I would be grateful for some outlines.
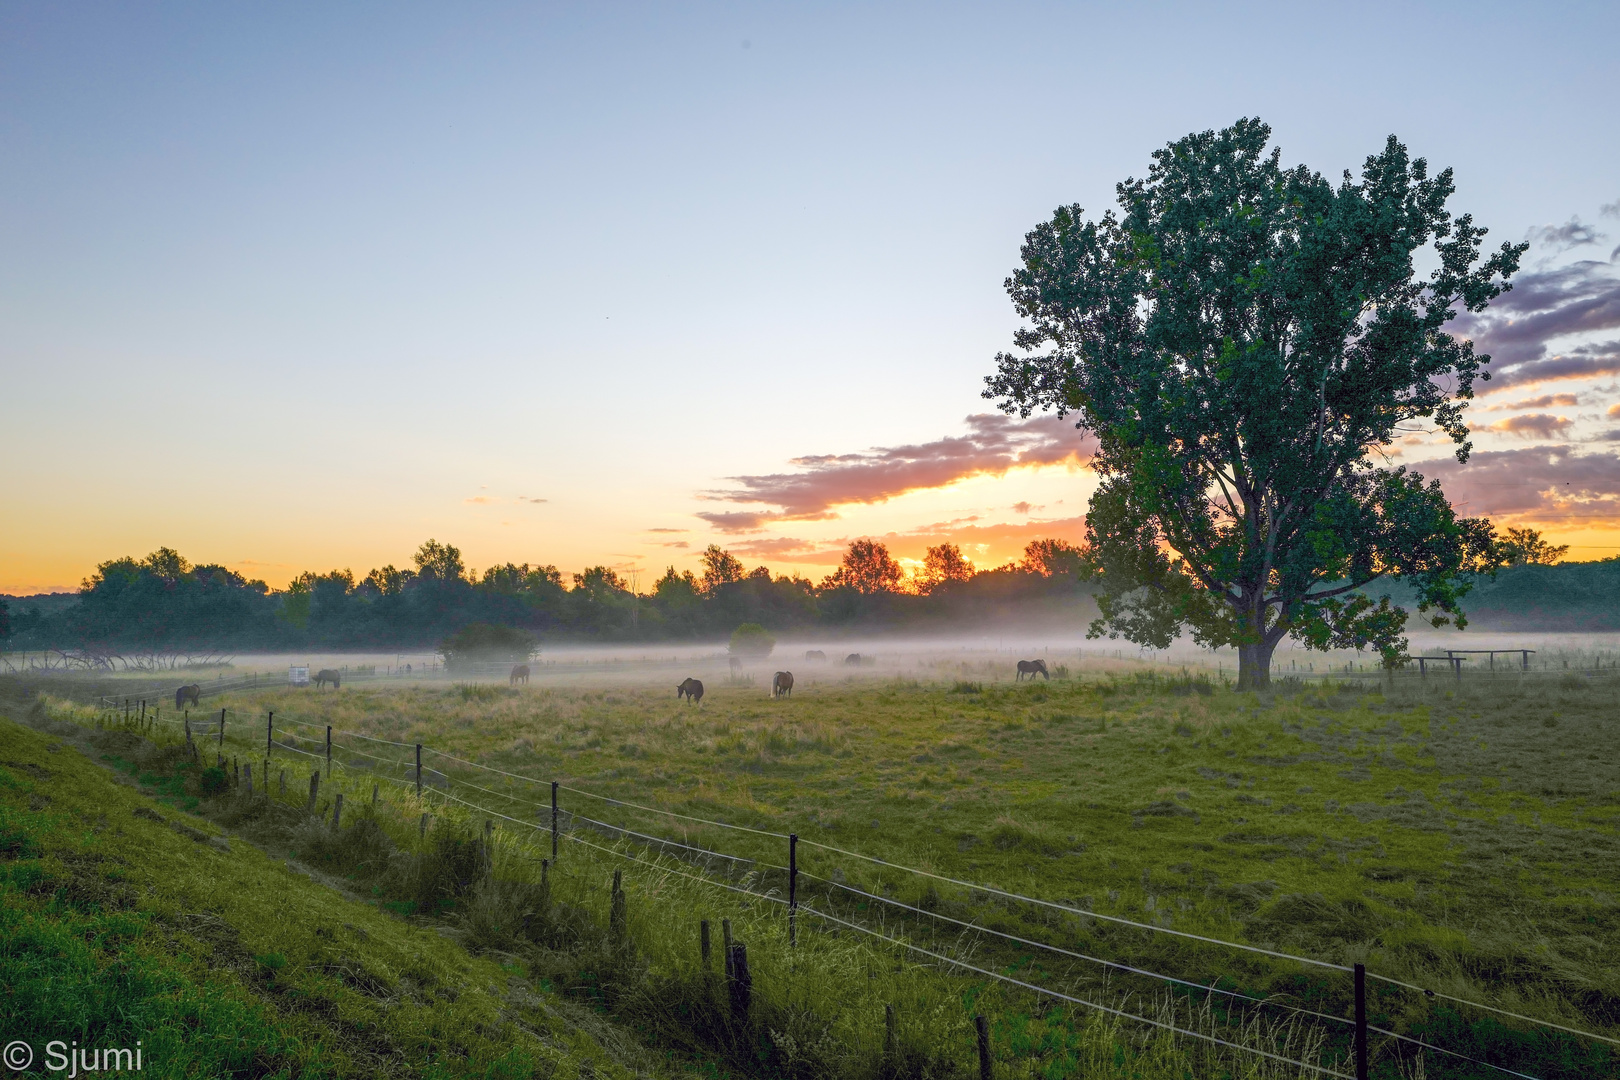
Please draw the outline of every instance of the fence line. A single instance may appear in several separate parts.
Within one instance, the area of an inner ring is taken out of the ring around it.
[[[1345,1080],[1356,1080],[1353,1076],[1330,1068],[1288,1058],[1252,1047],[1248,1047],[1212,1036],[1089,1001],[984,969],[957,959],[922,948],[904,940],[893,938],[855,923],[832,916],[805,905],[799,905],[802,910],[825,920],[880,939],[954,966],[1040,994],[1063,1000],[1117,1016],[1245,1052],[1259,1055],[1288,1064]]]
[[[1354,1021],[1268,999],[1260,998],[1134,967],[1126,964],[1106,960],[1060,947],[1010,934],[903,903],[801,870],[799,874],[860,896],[907,910],[918,915],[950,923],[970,930],[1082,960],[1210,993],[1219,994],[1260,1005],[1280,1008],[1354,1027]]]

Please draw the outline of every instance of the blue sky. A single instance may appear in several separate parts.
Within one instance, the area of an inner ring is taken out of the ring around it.
[[[731,481],[807,468],[793,459],[918,447],[973,434],[981,378],[1017,323],[1001,286],[1025,232],[1064,202],[1099,212],[1165,141],[1254,114],[1270,122],[1285,158],[1331,173],[1355,167],[1391,133],[1459,178],[1456,202],[1507,240],[1578,217],[1602,234],[1620,233],[1600,208],[1620,200],[1616,5],[438,5],[10,5],[0,8],[0,421],[0,590],[72,586],[100,560],[165,544],[281,583],[301,569],[401,563],[426,536],[461,544],[471,561],[684,566],[709,541],[741,545],[780,569],[817,567],[849,536],[936,537],[976,528],[980,561],[1001,559],[1030,535],[1075,529],[1088,484],[1071,463],[990,456],[987,467],[916,487],[867,487],[825,519],[726,534],[699,517]],[[1589,552],[1618,545],[1607,520],[1557,526]],[[1550,246],[1532,255],[1612,265],[1613,235],[1572,252]],[[1609,454],[1570,443],[1582,418],[1566,407],[1572,425],[1538,446],[1549,453]],[[1620,398],[1599,379],[1575,388],[1588,409]],[[1523,431],[1505,431],[1484,450],[1529,451]]]

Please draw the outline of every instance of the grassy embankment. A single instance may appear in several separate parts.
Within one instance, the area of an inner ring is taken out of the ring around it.
[[[454,941],[353,898],[199,819],[120,782],[75,747],[153,782],[167,800],[223,808],[230,795],[212,796],[176,766],[179,758],[124,732],[90,732],[57,724],[66,739],[0,719],[0,1029],[32,1045],[36,1071],[47,1067],[46,1043],[58,1039],[69,1048],[142,1048],[143,1075],[204,1077],[241,1076],[597,1077],[646,1075],[622,1065],[579,1026],[580,1015],[554,993],[526,982],[513,958],[473,957]]]
[[[323,697],[274,693],[226,703],[240,715],[271,707],[281,715],[431,745],[520,772],[700,814],[787,831],[901,862],[1214,936],[1270,944],[1336,962],[1364,960],[1376,971],[1534,1015],[1613,1032],[1615,1023],[1616,764],[1599,749],[1612,735],[1615,687],[1587,680],[1405,702],[1330,693],[1271,698],[1165,693],[1166,687],[1104,681],[985,687],[824,681],[782,701],[716,688],[700,710],[679,705],[661,691],[351,690]],[[800,865],[999,927],[1200,980],[1226,975],[1230,987],[1287,995],[1342,1014],[1343,987],[1215,949],[992,906],[810,848]],[[1612,1060],[1396,993],[1378,997],[1375,1015],[1417,1034],[1552,1076],[1613,1072]],[[998,1044],[1018,1069],[1070,1076],[1104,1044],[1085,1020],[1047,1013],[1002,1000]],[[1097,973],[1035,955],[1011,956],[977,945],[1000,966],[1030,980],[1096,991]],[[690,911],[715,910],[711,900],[689,895],[683,916],[647,927],[654,970],[696,950]],[[800,1004],[809,1015],[880,1015],[878,997],[922,1002],[922,984]],[[782,854],[712,830],[686,837],[780,863]],[[828,939],[826,963],[872,968],[872,959]],[[594,814],[643,828],[661,823],[617,809]],[[872,1024],[840,1035],[871,1045]],[[941,1013],[943,1032],[961,1028]]]

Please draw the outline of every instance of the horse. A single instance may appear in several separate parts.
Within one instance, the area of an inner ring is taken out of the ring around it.
[[[190,684],[179,687],[175,693],[175,709],[180,709],[188,702],[193,705],[200,705],[200,684]]]
[[[728,658],[730,672],[734,676],[740,671],[742,664],[741,657],[731,654]]]
[[[520,682],[527,686],[531,672],[528,664],[519,664],[512,667],[509,677],[509,686],[513,686]]]
[[[827,659],[825,652],[822,650],[808,650],[805,654],[805,660],[808,662],[816,662],[825,663]]]
[[[678,700],[684,697],[693,702],[700,702],[704,692],[704,688],[702,682],[694,678],[689,677],[677,686],[677,696]]]
[[[789,671],[779,671],[774,674],[773,681],[773,695],[777,697],[790,696],[794,683],[794,675]]]
[[[848,666],[860,666],[862,663],[862,656],[858,653],[853,653],[846,656],[844,663]]]
[[[314,680],[314,685],[318,688],[322,687],[324,683],[330,682],[335,690],[340,688],[340,675],[338,671],[333,669],[322,669],[316,673]]]
[[[1037,672],[1049,681],[1050,676],[1043,658],[1027,661],[1022,660],[1017,663],[1017,673],[1015,681],[1022,681],[1026,673],[1032,681]]]

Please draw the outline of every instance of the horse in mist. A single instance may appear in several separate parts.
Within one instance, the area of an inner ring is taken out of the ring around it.
[[[807,650],[805,654],[805,660],[808,662],[816,662],[825,663],[827,659],[826,653],[822,650]]]
[[[1033,660],[1020,660],[1017,664],[1017,673],[1015,681],[1022,681],[1027,674],[1032,682],[1037,672],[1049,681],[1050,675],[1043,658]]]
[[[340,675],[338,671],[333,669],[321,669],[316,674],[313,681],[316,688],[321,688],[326,682],[330,682],[335,690],[340,688]]]
[[[860,666],[863,661],[860,653],[852,653],[847,655],[844,661],[846,666]]]
[[[779,671],[774,674],[773,681],[773,695],[777,697],[790,696],[794,683],[794,675],[789,671]]]
[[[175,709],[181,709],[188,702],[193,705],[200,705],[200,684],[190,684],[179,687],[175,693]]]
[[[695,703],[701,702],[704,692],[704,688],[702,682],[694,678],[689,677],[677,686],[677,696],[678,700],[684,697]]]
[[[526,664],[519,664],[512,667],[509,677],[509,686],[515,686],[520,682],[525,685],[528,684],[530,676],[530,667]]]

